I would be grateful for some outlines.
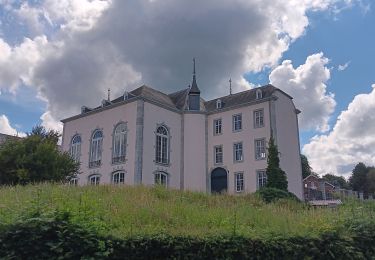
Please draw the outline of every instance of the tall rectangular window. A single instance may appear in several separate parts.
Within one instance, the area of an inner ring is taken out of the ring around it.
[[[223,149],[222,145],[218,146],[215,146],[214,149],[214,160],[215,164],[219,164],[223,163]]]
[[[265,170],[258,170],[257,173],[257,187],[260,188],[265,187],[267,182],[267,175]]]
[[[254,128],[259,128],[264,126],[264,110],[262,109],[258,109],[260,110],[255,110],[254,113],[253,117],[254,119]]]
[[[242,130],[242,115],[240,114],[236,114],[238,115],[233,115],[232,120],[232,125],[233,123],[232,129],[233,127],[233,132],[240,131]]]
[[[244,190],[244,176],[242,172],[237,172],[239,173],[235,173],[235,188],[236,192],[243,192]]]
[[[265,159],[266,157],[265,138],[261,139],[256,139],[255,142],[255,158],[256,160]]]
[[[243,146],[242,142],[238,142],[240,143],[234,143],[233,148],[234,162],[239,162],[243,161]]]
[[[164,126],[160,126],[157,128],[156,135],[156,142],[155,149],[156,147],[155,154],[155,161],[156,163],[167,164],[169,163],[169,134],[168,129]]]
[[[214,122],[213,127],[214,125],[214,135],[217,135],[222,133],[222,119],[215,119]]]

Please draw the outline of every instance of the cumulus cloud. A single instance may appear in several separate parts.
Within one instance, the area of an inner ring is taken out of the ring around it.
[[[48,42],[46,36],[39,36],[33,39],[25,38],[21,44],[12,47],[6,43],[3,39],[0,38],[0,89],[6,89],[14,93],[21,84],[29,85],[33,84],[34,69],[39,65],[43,58],[48,52],[48,50],[51,46]]]
[[[197,57],[198,83],[205,98],[210,98],[227,93],[228,79],[233,78],[235,92],[252,86],[243,81],[244,72],[258,72],[267,67],[275,66],[290,44],[302,35],[309,23],[306,13],[310,11],[333,9],[339,4],[347,4],[347,0],[303,0],[299,1],[269,0],[237,0],[233,1],[221,0],[194,1],[182,0],[136,0],[123,1],[117,0],[64,0],[60,1],[46,0],[32,6],[22,6],[28,10],[33,10],[30,14],[20,9],[19,14],[35,28],[41,28],[47,24],[51,26],[49,30],[55,33],[50,37],[37,36],[33,39],[44,39],[49,44],[40,44],[39,54],[42,58],[26,64],[20,74],[24,77],[3,77],[11,82],[14,90],[17,83],[23,82],[36,87],[40,96],[48,102],[48,115],[56,120],[78,112],[81,105],[96,106],[104,96],[109,86],[115,95],[134,88],[144,83],[163,91],[170,92],[186,87],[191,81],[191,58]],[[320,130],[324,130],[328,127],[319,121]],[[15,53],[14,47],[8,47],[8,53]],[[323,94],[324,98],[330,100],[329,96]],[[38,21],[44,24],[38,27]],[[0,75],[0,84],[4,79]],[[18,73],[9,72],[12,76]]]
[[[2,114],[4,115],[0,115],[0,133],[6,134],[8,135],[12,135],[25,136],[25,133],[19,132],[14,128],[11,126],[9,120],[6,115]]]
[[[315,130],[324,132],[329,130],[329,124],[328,123],[330,116],[334,110],[336,104],[333,93],[328,93],[326,83],[330,77],[330,72],[327,66],[329,60],[321,52],[307,57],[305,63],[295,68],[290,60],[286,60],[272,71],[269,77],[270,83],[290,94],[295,97],[294,102],[297,108],[303,112],[299,115],[299,121],[301,129],[306,130]]]
[[[310,142],[303,147],[303,153],[307,156],[312,167],[317,173],[322,174],[331,172],[336,174],[347,175],[351,172],[354,166],[359,162],[363,162],[369,165],[375,165],[375,113],[375,83],[370,93],[357,95],[349,105],[347,109],[341,112],[335,125],[330,133],[325,135],[318,135],[312,138]]]

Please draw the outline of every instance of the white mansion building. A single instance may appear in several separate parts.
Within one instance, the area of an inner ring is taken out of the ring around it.
[[[83,106],[81,114],[62,120],[64,124],[62,147],[64,151],[69,151],[74,159],[80,162],[80,174],[72,181],[80,185],[89,184],[124,184],[133,185],[137,184],[152,185],[156,183],[175,189],[209,192],[219,192],[225,190],[229,193],[252,192],[265,185],[267,178],[265,170],[267,166],[267,144],[272,132],[279,149],[280,163],[281,167],[287,174],[290,191],[302,198],[302,179],[297,115],[299,111],[295,107],[290,96],[276,87],[268,85],[207,101],[201,99],[194,72],[192,85],[186,89],[170,94],[163,93],[146,86],[142,86],[113,100],[103,100],[102,106],[92,109]]]

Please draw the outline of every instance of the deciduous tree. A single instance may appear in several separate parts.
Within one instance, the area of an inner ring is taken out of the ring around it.
[[[77,173],[79,165],[73,161],[67,153],[60,152],[57,145],[59,134],[54,131],[46,131],[42,126],[36,126],[25,138],[18,140],[8,140],[0,149],[0,184],[5,184],[9,185],[18,184],[24,184],[48,181],[64,181],[72,177]]]

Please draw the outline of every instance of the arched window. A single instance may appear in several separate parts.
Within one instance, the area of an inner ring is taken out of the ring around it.
[[[89,167],[97,167],[101,165],[102,150],[103,136],[103,132],[100,130],[95,130],[92,136],[90,151],[90,156]]]
[[[89,176],[89,184],[92,185],[99,185],[100,183],[100,175],[96,174],[94,175]]]
[[[123,172],[119,171],[121,172],[116,172],[112,174],[112,183],[115,184],[124,184],[125,182],[125,172]]]
[[[71,142],[70,151],[71,158],[76,162],[78,162],[80,161],[81,145],[81,139],[80,135],[76,135],[72,138]]]
[[[168,129],[164,126],[159,126],[156,131],[156,155],[155,159],[156,163],[167,164],[169,163],[169,136]]]
[[[257,89],[256,92],[256,99],[262,99],[263,98],[262,95],[262,90],[261,89]]]
[[[115,128],[113,138],[113,148],[112,159],[112,163],[121,163],[125,162],[126,152],[127,132],[127,128],[125,123],[119,123]]]
[[[155,172],[155,176],[153,177],[155,177],[154,182],[156,185],[160,185],[166,187],[168,186],[168,174],[166,172],[158,171],[160,172]]]

